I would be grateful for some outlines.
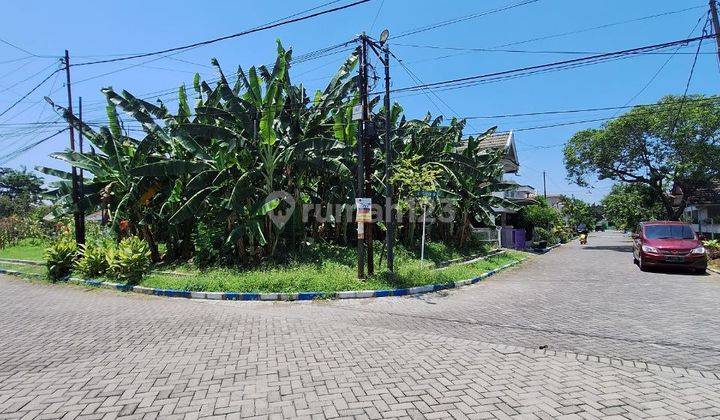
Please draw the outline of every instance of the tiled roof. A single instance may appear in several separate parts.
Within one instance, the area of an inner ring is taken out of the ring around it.
[[[508,142],[509,132],[504,132],[500,133],[495,133],[488,137],[480,141],[479,147],[486,148],[503,149],[508,146]]]
[[[697,189],[689,201],[693,204],[720,204],[720,181],[712,181],[708,186]]]

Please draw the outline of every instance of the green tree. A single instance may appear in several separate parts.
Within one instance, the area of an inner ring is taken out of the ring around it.
[[[41,196],[44,191],[42,178],[29,172],[25,168],[18,170],[7,168],[0,168],[0,219],[12,215],[26,215],[35,207],[39,206],[42,202]]]
[[[562,197],[562,214],[569,226],[574,228],[583,223],[587,228],[592,229],[600,219],[596,217],[596,214],[593,210],[592,206],[582,200],[572,197]]]
[[[606,179],[647,186],[662,206],[665,219],[678,220],[688,201],[698,188],[705,185],[720,175],[720,105],[716,99],[694,94],[686,98],[668,96],[652,106],[637,107],[599,129],[589,129],[578,132],[567,143],[564,150],[564,159],[569,179],[582,186],[588,186],[591,178]],[[682,199],[678,203],[669,193],[675,186],[682,191]]]
[[[635,228],[639,222],[654,219],[661,218],[664,212],[661,206],[653,196],[653,190],[648,186],[641,184],[632,184],[620,183],[614,185],[608,195],[603,198],[602,202],[605,212],[605,216],[609,223],[619,229],[626,230],[630,230]]]

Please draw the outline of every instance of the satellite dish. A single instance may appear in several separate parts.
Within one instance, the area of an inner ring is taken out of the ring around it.
[[[384,29],[381,34],[379,40],[380,44],[384,44],[387,40],[389,37],[389,33],[388,29]]]

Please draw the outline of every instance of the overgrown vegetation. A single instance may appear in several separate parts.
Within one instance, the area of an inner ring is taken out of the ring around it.
[[[67,151],[51,155],[85,170],[93,177],[85,180],[85,198],[81,205],[89,211],[101,210],[117,238],[137,237],[146,243],[153,261],[173,264],[191,261],[200,267],[227,266],[253,268],[294,257],[307,242],[351,247],[355,239],[352,206],[356,197],[370,196],[374,203],[383,203],[386,182],[394,183],[394,201],[404,206],[397,226],[398,239],[412,250],[420,239],[416,232],[420,206],[446,200],[458,217],[431,225],[429,239],[462,249],[471,245],[470,226],[495,223],[492,208],[513,205],[491,193],[508,188],[502,180],[501,153],[484,150],[480,142],[495,129],[476,137],[463,138],[464,121],[452,120],[444,126],[442,117],[407,120],[399,103],[392,106],[390,122],[385,120],[376,98],[371,101],[372,128],[381,133],[387,124],[391,124],[391,143],[396,162],[393,179],[384,179],[384,139],[368,133],[368,154],[373,170],[367,175],[369,193],[356,190],[355,174],[357,170],[356,147],[357,122],[352,120],[352,107],[358,103],[355,72],[357,53],[351,54],[326,87],[309,97],[303,84],[294,84],[290,77],[293,53],[278,42],[276,63],[270,69],[264,66],[238,69],[232,84],[216,61],[212,61],[220,77],[213,86],[196,75],[192,89],[178,88],[178,107],[173,113],[161,102],[149,103],[125,91],[106,90],[108,123],[97,130],[83,124],[61,107],[56,109],[95,146],[87,153]],[[55,197],[57,216],[71,212],[70,173],[48,168],[37,168],[44,173],[58,177],[50,194]],[[123,111],[141,125],[143,133],[140,137],[128,131],[117,110]],[[296,209],[285,223],[272,224],[269,214],[290,211]],[[436,191],[438,195],[423,202],[416,200],[418,191]],[[375,239],[383,239],[385,224],[377,222]],[[305,205],[312,207],[305,221],[301,209]],[[439,215],[443,208],[431,209],[430,217]]]

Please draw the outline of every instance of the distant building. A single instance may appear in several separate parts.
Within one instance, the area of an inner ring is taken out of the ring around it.
[[[688,198],[687,206],[684,211],[683,217],[687,222],[691,223],[696,231],[707,236],[716,237],[720,236],[720,181],[716,180],[708,185],[695,191],[692,197]],[[675,187],[672,192],[678,200],[681,196],[681,190]]]

